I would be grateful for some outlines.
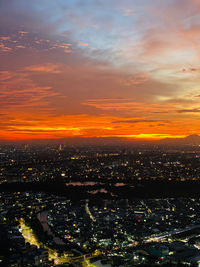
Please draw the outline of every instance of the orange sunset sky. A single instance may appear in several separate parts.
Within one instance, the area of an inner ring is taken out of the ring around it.
[[[159,139],[169,137],[182,137],[192,134],[200,134],[200,0],[194,0],[66,0],[36,0],[32,1],[22,0],[0,0],[0,140],[45,139],[69,137],[73,136],[88,137],[133,137],[145,139]]]

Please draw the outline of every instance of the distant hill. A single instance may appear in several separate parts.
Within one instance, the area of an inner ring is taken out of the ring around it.
[[[157,141],[160,144],[169,144],[186,145],[200,145],[200,136],[196,134],[192,134],[194,135],[190,135],[184,138],[168,138]]]
[[[87,146],[100,145],[105,146],[110,145],[114,146],[117,145],[127,145],[134,142],[137,143],[142,141],[135,139],[131,140],[127,138],[119,137],[72,137],[68,137],[68,138],[48,139],[40,139],[20,140],[12,140],[10,141],[0,140],[0,144],[40,144],[44,145],[49,144],[65,144],[74,145]]]
[[[50,144],[61,144],[84,146],[91,146],[95,145],[100,146],[116,146],[143,145],[177,145],[200,145],[200,136],[196,134],[193,134],[188,136],[184,138],[167,138],[159,140],[153,140],[153,141],[134,138],[128,139],[130,138],[122,137],[92,137],[88,138],[84,137],[72,137],[56,139],[42,139],[24,140],[20,140],[10,141],[0,140],[0,144],[43,144],[41,145]]]

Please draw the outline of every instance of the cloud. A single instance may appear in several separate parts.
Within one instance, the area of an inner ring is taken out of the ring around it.
[[[73,45],[70,43],[57,43],[59,42],[52,44],[53,45],[49,48],[54,49],[59,49],[57,48],[62,49],[63,49],[64,53],[71,53],[72,51],[71,46]]]
[[[5,41],[10,40],[12,38],[9,36],[2,36],[1,35],[0,40]]]
[[[53,91],[51,86],[44,86],[39,85],[35,82],[32,79],[27,72],[26,68],[23,70],[19,70],[14,72],[8,71],[0,71],[0,85],[1,89],[0,94],[0,102],[2,110],[13,109],[17,108],[23,110],[23,108],[30,109],[36,107],[42,112],[44,108],[48,107],[49,99],[52,97],[58,96],[59,94]]]
[[[24,36],[28,34],[28,32],[24,31],[19,31],[18,33],[22,36]]]
[[[94,107],[105,110],[122,110],[127,109],[134,108],[134,102],[129,99],[110,99],[103,98],[101,99],[90,99],[84,102],[81,103],[84,105],[86,105]]]
[[[11,52],[12,50],[12,48],[7,46],[3,43],[0,43],[0,52]]]
[[[162,126],[160,127],[165,126],[167,125],[163,123],[160,123],[156,126]]]
[[[24,69],[25,71],[44,73],[51,73],[55,74],[63,72],[61,70],[61,66],[57,64],[50,63],[46,63],[44,64],[36,65],[32,65],[27,67]]]
[[[157,122],[163,122],[160,120],[151,120],[145,119],[142,119],[138,120],[119,120],[111,122],[113,123],[130,123],[131,124],[142,123]],[[168,123],[168,121],[163,121],[166,123]]]
[[[193,68],[185,69],[186,68],[182,69],[182,72],[185,73],[191,73],[199,71],[197,68]]]
[[[13,73],[8,71],[0,71],[0,82],[6,80],[7,80],[13,77]]]
[[[68,53],[66,54],[72,53],[72,50],[68,49],[69,50],[64,50],[64,53]]]
[[[68,54],[72,52],[72,44],[68,42],[63,42],[59,40],[53,40],[46,37],[44,33],[37,33],[32,31],[30,32],[22,31],[18,31],[14,33],[11,32],[9,36],[1,36],[0,39],[0,51],[6,52],[13,51],[17,49],[25,49],[33,52],[38,51],[50,51],[55,50],[56,52],[58,51],[61,53],[66,53]]]
[[[89,47],[89,44],[82,41],[80,41],[79,40],[78,45],[85,47]]]
[[[19,49],[24,49],[26,47],[22,45],[17,45],[16,48]]]
[[[147,113],[148,114],[161,108],[165,110],[168,107],[164,107],[161,105],[157,104],[153,104],[147,105],[143,102],[133,101],[135,100],[130,98],[124,99],[118,99],[106,98],[108,99],[103,98],[101,99],[90,99],[81,103],[84,105],[86,105],[90,106],[107,111],[120,111],[125,114],[132,114],[132,115],[136,114],[142,116],[142,115]]]
[[[152,113],[159,114],[166,114],[170,112],[166,111],[152,111]]]
[[[123,79],[123,84],[127,86],[130,86],[142,84],[149,80],[149,76],[151,76],[147,73],[143,74],[137,74],[132,76],[128,76],[124,81]]]
[[[176,110],[176,112],[181,113],[200,113],[200,109],[195,108],[193,109],[188,109]]]

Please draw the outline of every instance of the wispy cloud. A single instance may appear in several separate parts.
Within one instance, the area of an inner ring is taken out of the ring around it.
[[[0,52],[8,52],[12,51],[12,48],[7,46],[3,43],[0,43]]]
[[[25,68],[24,70],[27,71],[31,72],[48,73],[52,73],[56,74],[62,72],[61,67],[60,65],[51,63],[47,63],[43,64],[37,65],[32,65]]]
[[[150,123],[155,122],[163,122],[168,123],[168,121],[156,120],[152,120],[144,119],[136,120],[132,119],[134,120],[119,120],[111,122],[113,123],[121,123],[119,124],[124,123],[128,123],[132,124],[141,123],[147,123],[152,122]]]
[[[0,87],[1,85],[0,97],[1,109],[5,109],[11,108],[9,109],[18,108],[29,108],[37,107],[39,108],[43,106],[48,106],[48,99],[59,94],[54,92],[53,92],[51,86],[41,86],[34,82],[29,75],[26,68],[26,69],[13,72],[9,71],[0,71]]]

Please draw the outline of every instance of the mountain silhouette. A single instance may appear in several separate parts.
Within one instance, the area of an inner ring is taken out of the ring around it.
[[[193,135],[190,135],[184,138],[169,138],[163,139],[158,141],[158,143],[166,144],[170,143],[168,144],[175,144],[179,145],[177,144],[184,145],[200,145],[200,136],[196,134],[191,134]]]

